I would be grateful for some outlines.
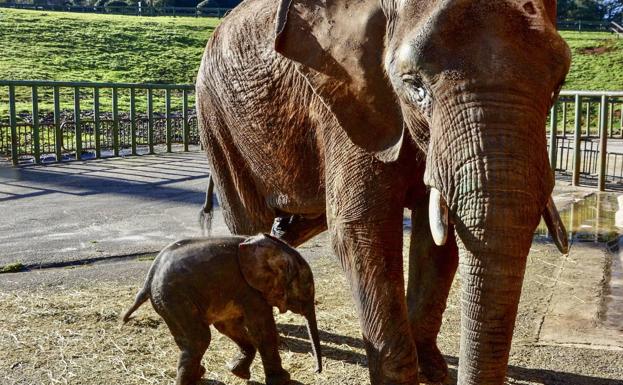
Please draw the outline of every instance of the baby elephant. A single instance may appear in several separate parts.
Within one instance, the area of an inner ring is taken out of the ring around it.
[[[267,385],[281,385],[289,382],[289,373],[283,369],[278,351],[278,335],[272,312],[272,306],[277,306],[282,314],[287,310],[305,316],[316,362],[316,371],[321,372],[321,356],[314,304],[314,284],[311,269],[304,259],[292,248],[283,242],[269,235],[264,234],[248,238],[238,236],[182,240],[167,246],[154,260],[143,288],[137,295],[135,302],[123,317],[124,323],[128,321],[132,313],[150,298],[157,313],[164,319],[181,351],[178,364],[177,385],[195,384],[203,375],[206,369],[201,365],[201,360],[210,343],[210,324],[233,340],[239,346],[239,354],[227,365],[232,373],[243,379],[250,379],[250,366],[258,349],[261,357]]]

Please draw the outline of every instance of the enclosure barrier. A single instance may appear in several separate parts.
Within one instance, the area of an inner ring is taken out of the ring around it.
[[[0,156],[11,159],[13,164],[54,162],[151,153],[162,151],[189,151],[189,146],[200,144],[194,102],[194,85],[31,81],[0,81]],[[550,163],[558,177],[569,177],[574,185],[593,184],[603,191],[607,184],[623,186],[623,92],[562,91],[556,104],[551,110],[547,132]]]
[[[232,8],[212,7],[197,7],[151,6],[123,6],[107,5],[97,6],[93,5],[87,6],[73,5],[33,4],[11,3],[0,3],[0,8],[8,8],[47,11],[77,12],[82,13],[117,14],[124,15],[147,16],[174,16],[211,17],[222,18],[228,14]]]
[[[623,182],[623,92],[577,91],[562,91],[558,100],[550,112],[550,122],[548,132],[548,148],[551,167],[559,174],[571,176],[572,185],[589,184],[595,182],[600,192],[606,189],[606,183],[619,184]]]
[[[70,82],[42,81],[0,81],[0,92],[9,96],[5,105],[0,94],[0,154],[11,159],[13,164],[55,162],[69,160],[79,160],[124,155],[134,155],[162,151],[171,152],[175,150],[188,151],[190,145],[199,143],[196,116],[194,109],[194,85]]]

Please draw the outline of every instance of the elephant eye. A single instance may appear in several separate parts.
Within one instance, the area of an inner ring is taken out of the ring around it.
[[[423,81],[421,77],[416,75],[410,74],[404,74],[401,78],[403,82],[406,86],[406,92],[411,100],[423,108],[427,107],[430,103],[430,98],[429,92]]]

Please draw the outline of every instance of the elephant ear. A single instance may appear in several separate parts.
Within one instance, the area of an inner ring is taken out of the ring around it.
[[[239,251],[238,255],[240,267],[244,278],[250,286],[262,293],[264,297],[270,305],[278,307],[282,313],[286,311],[287,294],[286,289],[287,283],[291,280],[295,271],[294,262],[288,252],[280,247],[280,243],[276,243],[273,237],[265,234],[260,234],[246,240],[239,245]]]
[[[326,105],[330,109],[353,143],[373,153],[381,161],[393,161],[398,157],[403,138],[403,122],[396,96],[384,71],[384,46],[387,22],[378,0],[281,0],[276,19],[275,51],[298,63],[298,70],[307,80]]]

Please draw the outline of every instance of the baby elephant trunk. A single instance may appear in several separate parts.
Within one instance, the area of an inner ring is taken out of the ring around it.
[[[316,360],[316,367],[315,371],[320,374],[322,370],[322,361],[320,344],[316,318],[315,311],[314,307],[312,302],[312,304],[305,315],[307,322],[307,327],[309,336],[312,343],[312,348],[314,356]]]

